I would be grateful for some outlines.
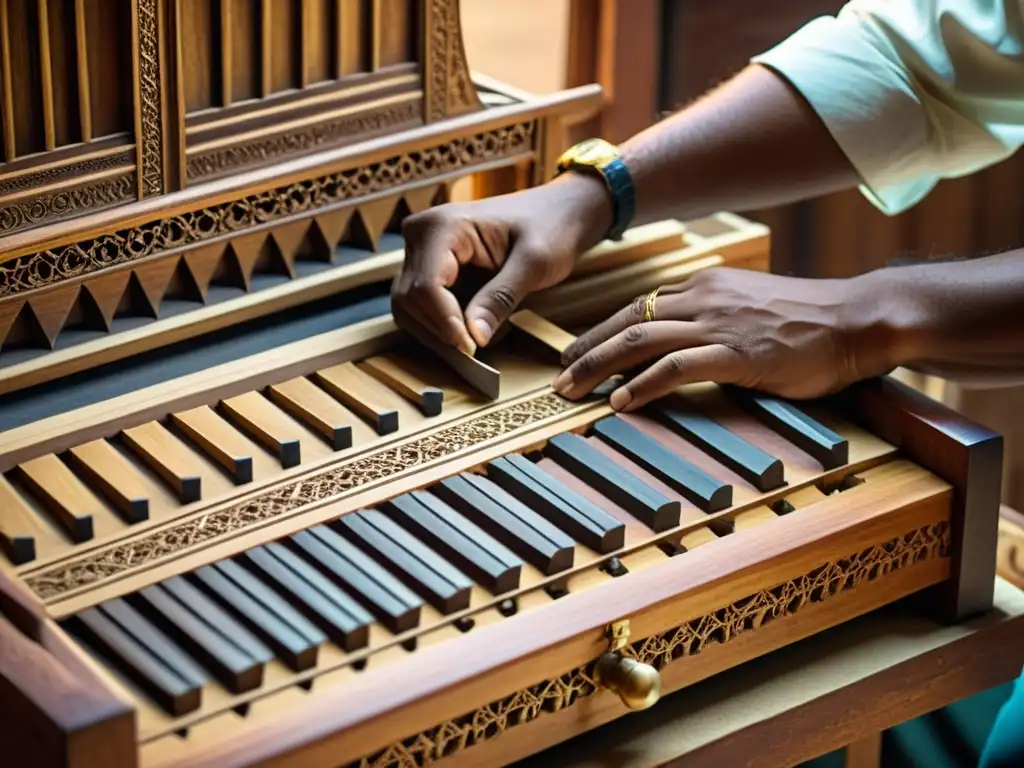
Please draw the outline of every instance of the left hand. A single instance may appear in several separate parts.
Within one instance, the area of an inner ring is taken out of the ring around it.
[[[817,280],[786,277],[738,269],[720,268],[702,271],[683,283],[661,287],[655,301],[654,321],[644,322],[646,294],[578,338],[563,354],[565,369],[554,382],[555,391],[571,399],[582,397],[611,376],[643,367],[642,371],[620,386],[610,397],[613,409],[631,412],[687,383],[705,381],[736,385],[799,400],[832,393],[858,380],[886,373],[892,368],[884,334],[875,333],[886,321],[887,308],[877,289],[868,290],[857,280]]]

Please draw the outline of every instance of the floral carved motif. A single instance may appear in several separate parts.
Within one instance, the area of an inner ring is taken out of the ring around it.
[[[58,564],[27,576],[25,582],[42,599],[52,599],[71,591],[82,588],[219,537],[233,534],[254,525],[318,502],[339,496],[373,482],[387,479],[403,471],[423,466],[461,450],[503,437],[544,420],[580,407],[550,392],[528,400],[520,401],[413,440],[340,463],[318,473],[272,489],[229,506],[212,511],[102,551]]]
[[[141,135],[137,138],[142,156],[142,182],[143,194],[147,196],[158,195],[163,192],[163,157],[162,117],[158,25],[158,0],[138,0],[139,95],[141,116]]]
[[[481,163],[532,151],[535,122],[521,122],[460,138],[419,150],[404,152],[377,162],[267,190],[236,200],[145,223],[139,226],[106,233],[93,239],[23,256],[0,264],[0,297],[41,287],[220,236],[237,233],[260,224],[275,222],[368,195],[451,173]]]
[[[344,140],[356,137],[366,139],[387,129],[396,129],[420,122],[422,106],[418,100],[392,105],[364,114],[316,124],[304,130],[294,131],[252,142],[235,144],[229,147],[190,156],[187,165],[188,179],[193,180],[200,179],[233,171],[250,166],[340,143]]]
[[[7,235],[39,225],[100,210],[131,201],[135,198],[135,172],[130,172],[125,175],[104,179],[78,187],[60,189],[55,192],[13,201],[0,207],[0,235]]]
[[[659,634],[634,643],[623,652],[660,670],[671,663],[697,655],[712,646],[727,643],[745,632],[755,631],[770,623],[794,615],[803,608],[823,602],[857,586],[925,561],[949,556],[951,537],[948,523],[940,522],[908,533],[836,561],[823,564],[807,574],[752,595]],[[348,768],[412,768],[429,764],[505,734],[546,714],[564,710],[599,691],[593,676],[593,663],[552,678],[407,738],[351,764]]]

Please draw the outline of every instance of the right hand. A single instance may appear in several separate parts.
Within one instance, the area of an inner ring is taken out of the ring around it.
[[[403,223],[406,252],[403,268],[392,286],[392,305],[445,341],[472,355],[477,345],[484,347],[529,293],[557,284],[569,276],[578,255],[601,240],[611,220],[610,198],[601,179],[577,174],[566,174],[553,182],[521,192],[471,202],[442,205],[408,217]],[[463,309],[452,292],[461,268],[470,264],[496,273]]]

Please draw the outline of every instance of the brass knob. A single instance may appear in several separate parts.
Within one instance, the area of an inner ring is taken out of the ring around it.
[[[651,707],[659,700],[661,687],[660,675],[654,667],[614,652],[606,652],[600,658],[595,667],[595,680],[598,685],[608,689],[617,694],[625,706],[633,710],[642,710]]]

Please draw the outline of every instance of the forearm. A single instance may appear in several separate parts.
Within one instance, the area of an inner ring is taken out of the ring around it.
[[[636,187],[637,208],[634,225],[669,218],[694,219],[719,210],[746,210],[783,204],[857,186],[858,176],[817,115],[782,77],[762,66],[753,65],[690,106],[627,140],[619,147]],[[573,219],[588,224],[581,233],[581,251],[598,242],[611,224],[611,208],[603,183],[573,174],[558,179],[550,185],[572,200]]]
[[[1024,382],[1024,253],[1024,249],[962,262],[889,268],[855,278],[855,295],[860,297],[851,304],[852,312],[873,316],[873,321],[861,324],[866,330],[861,336],[862,354],[871,355],[874,351],[863,347],[885,348],[893,366],[901,366],[978,386],[998,386]],[[851,316],[849,323],[854,326],[861,320]]]
[[[728,82],[680,112],[633,137],[620,148],[637,188],[637,224],[669,217],[694,218],[720,210],[747,210],[784,204],[855,186],[859,177],[822,122],[802,97],[780,76],[766,68],[752,64]]]

